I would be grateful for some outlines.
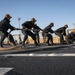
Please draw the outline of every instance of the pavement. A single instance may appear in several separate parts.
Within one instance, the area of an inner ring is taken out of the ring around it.
[[[0,74],[1,75],[75,75],[75,44],[70,44],[58,45],[46,46],[45,44],[41,44],[41,46],[39,46],[35,47],[32,43],[32,46],[31,44],[27,44],[26,47],[20,50],[21,49],[7,50],[5,51],[4,49],[3,54],[2,51],[0,51]],[[5,45],[9,47],[11,46]],[[8,54],[8,53],[12,53],[10,54]],[[25,53],[28,52],[30,53]],[[5,53],[6,53],[7,53],[6,55]],[[1,54],[2,53],[2,56]]]
[[[40,51],[48,49],[52,49],[55,48],[53,49],[65,47],[74,46],[75,44],[62,44],[64,45],[57,44],[48,46],[45,44],[40,44],[40,46],[36,46],[33,44],[28,44],[24,46],[26,47],[25,48],[21,48],[21,45],[18,45],[16,49],[16,47],[14,48],[9,45],[5,45],[5,47],[7,47],[7,49],[5,48],[4,50],[0,50],[0,54],[11,53],[20,53],[27,52]],[[10,48],[10,49],[9,50],[9,48]],[[5,49],[6,49],[6,50],[5,51]]]

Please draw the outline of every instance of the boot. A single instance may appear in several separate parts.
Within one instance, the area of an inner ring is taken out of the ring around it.
[[[40,46],[36,41],[35,42],[35,46]]]
[[[36,43],[35,46],[40,46],[40,44]]]
[[[1,43],[0,47],[3,48],[3,45]]]
[[[22,46],[22,48],[25,48],[25,43],[23,43]]]
[[[46,43],[46,45],[50,46],[51,44],[50,43]]]
[[[0,42],[0,47],[3,48],[2,42]]]
[[[16,46],[16,44],[12,42],[9,42],[11,46]]]

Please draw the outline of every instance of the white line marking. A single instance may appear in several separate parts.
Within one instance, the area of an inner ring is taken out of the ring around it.
[[[14,68],[0,68],[0,75],[3,75],[9,71],[13,69]]]
[[[71,47],[74,48],[75,48],[75,46]]]
[[[35,56],[33,57],[38,56],[36,57],[41,56],[62,56],[60,57],[67,56],[75,56],[75,53],[57,53],[45,54],[39,54],[32,53],[28,54],[12,54],[0,55],[3,56],[6,58],[11,56],[15,56],[13,57],[18,56],[30,56],[28,57]]]

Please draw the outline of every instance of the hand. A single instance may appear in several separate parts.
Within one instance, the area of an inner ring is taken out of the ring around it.
[[[15,28],[15,30],[20,30],[20,28]]]
[[[26,31],[30,29],[26,28],[25,28]]]

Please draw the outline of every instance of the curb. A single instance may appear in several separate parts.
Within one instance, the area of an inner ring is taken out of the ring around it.
[[[0,51],[0,55],[5,54],[11,54],[24,53],[33,52],[37,51],[41,51],[49,49],[52,50],[50,49],[61,48],[66,47],[75,46],[75,44],[65,44],[63,45],[58,45],[46,46],[42,46],[33,48],[20,50],[12,50],[4,51]]]

